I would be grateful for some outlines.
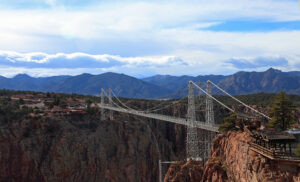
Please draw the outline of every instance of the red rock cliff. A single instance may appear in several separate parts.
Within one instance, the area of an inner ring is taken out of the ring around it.
[[[251,141],[251,137],[245,132],[227,132],[229,133],[219,135],[213,140],[213,144],[210,161],[209,159],[202,170],[199,163],[199,170],[203,171],[197,171],[197,174],[190,170],[190,172],[185,174],[181,172],[174,173],[174,166],[170,167],[165,179],[165,182],[169,181],[176,182],[174,181],[183,182],[184,181],[185,175],[192,176],[196,175],[200,173],[202,174],[201,178],[196,180],[190,178],[190,181],[194,182],[199,181],[220,181],[253,182],[274,182],[291,181],[300,182],[300,171],[298,166],[290,164],[274,162],[257,154],[249,149],[249,142]],[[177,168],[181,168],[183,166],[177,166]],[[181,165],[187,165],[186,163]],[[181,178],[177,177],[181,175]]]

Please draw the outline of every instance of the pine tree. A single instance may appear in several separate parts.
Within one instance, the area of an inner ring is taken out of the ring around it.
[[[221,132],[221,133],[233,130],[234,130],[238,129],[236,127],[236,122],[237,118],[236,114],[232,112],[229,116],[224,118],[224,123],[219,126],[219,132]]]
[[[277,130],[285,130],[289,128],[293,122],[292,112],[294,108],[293,107],[292,103],[288,98],[288,97],[284,91],[281,92],[275,96],[275,99],[272,105],[272,109],[271,110],[270,115],[272,118],[268,123],[267,127],[273,128]]]

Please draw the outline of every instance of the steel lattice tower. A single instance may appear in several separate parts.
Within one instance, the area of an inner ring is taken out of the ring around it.
[[[199,160],[199,144],[198,140],[197,127],[187,126],[187,131],[186,146],[187,160],[191,159],[195,160]],[[196,121],[195,104],[194,96],[193,83],[191,82],[189,82],[188,89],[189,87],[188,96],[188,121]]]
[[[112,100],[111,93],[112,91],[110,87],[109,90],[109,105],[110,107],[114,106],[112,104]],[[109,115],[109,119],[111,120],[115,119],[113,117],[113,110],[110,110]]]
[[[213,105],[213,101],[211,97],[207,95],[206,96],[206,113],[205,118],[206,116],[206,122],[210,124],[214,124],[214,116]],[[207,81],[207,85],[206,92],[211,95],[212,93],[211,86],[211,82],[209,81]]]
[[[207,86],[206,91],[209,95],[206,96],[206,113],[205,118],[206,116],[206,122],[210,124],[214,124],[214,117],[213,102],[212,98],[209,96],[210,95],[212,95],[211,82],[209,81],[207,81]],[[207,149],[204,157],[204,161],[207,161],[210,155],[212,144],[212,140],[214,137],[216,132],[206,131],[207,135],[206,145]]]
[[[101,90],[101,106],[104,106],[104,91],[102,87]],[[105,120],[104,109],[105,108],[101,107],[101,121]]]

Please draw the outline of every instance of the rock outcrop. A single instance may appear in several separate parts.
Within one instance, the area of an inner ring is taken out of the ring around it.
[[[276,182],[289,181],[300,182],[300,170],[298,165],[289,163],[272,161],[250,150],[249,145],[252,139],[246,132],[227,132],[229,133],[217,135],[213,141],[213,145],[210,159],[208,160],[202,169],[199,164],[198,167],[199,171],[194,172],[190,169],[188,173],[183,173],[179,170],[173,170],[176,169],[180,169],[187,165],[190,165],[191,161],[178,166],[172,165],[169,169],[164,182],[170,181],[171,182],[179,181],[177,177],[178,175],[182,179],[195,175],[202,174],[201,178],[196,180],[190,180],[193,181],[214,181],[221,182],[225,181],[244,182]]]
[[[226,170],[226,173],[230,181],[237,181],[241,182],[256,181],[263,182],[272,181],[299,181],[300,177],[299,169],[297,164],[290,164],[282,162],[278,162],[270,160],[250,150],[249,144],[252,139],[247,132],[229,132],[226,134],[218,135],[214,140],[211,157],[211,160],[209,162],[215,159],[218,158],[222,159],[221,163]]]
[[[191,160],[187,162],[186,163],[182,162],[175,163],[171,165],[164,179],[164,182],[197,182],[201,180],[202,179],[203,171],[203,167],[202,162],[194,161]]]

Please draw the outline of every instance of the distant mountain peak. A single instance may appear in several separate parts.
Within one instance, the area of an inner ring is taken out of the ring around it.
[[[283,71],[276,69],[275,69],[271,67],[271,69],[270,67],[267,71],[266,69],[266,72],[274,72],[279,73]]]
[[[24,78],[33,78],[26,74],[16,74],[18,75],[14,76],[14,78],[19,78],[17,79]]]

